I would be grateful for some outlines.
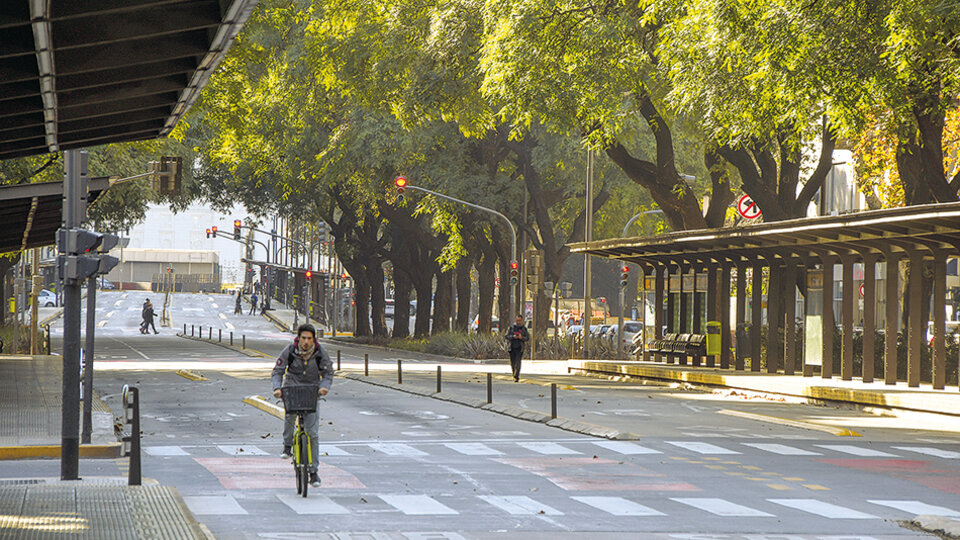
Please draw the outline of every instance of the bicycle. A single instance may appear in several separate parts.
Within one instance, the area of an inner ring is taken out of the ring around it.
[[[307,498],[309,484],[309,473],[312,463],[311,443],[310,438],[304,429],[304,416],[308,413],[316,412],[317,406],[319,387],[315,386],[293,386],[281,388],[281,395],[286,413],[295,413],[297,416],[292,444],[293,465],[296,479],[297,493]]]

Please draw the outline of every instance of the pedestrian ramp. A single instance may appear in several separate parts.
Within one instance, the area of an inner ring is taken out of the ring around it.
[[[485,515],[494,518],[528,516],[572,517],[578,519],[599,512],[612,518],[720,518],[770,520],[796,519],[804,517],[831,520],[875,520],[912,518],[917,515],[941,516],[947,518],[960,518],[960,511],[927,501],[892,499],[869,499],[841,504],[831,501],[812,498],[760,498],[746,502],[714,497],[683,497],[565,496],[544,496],[487,494],[470,496],[384,493],[365,495],[362,499],[354,495],[338,495],[335,490],[326,493],[322,487],[311,491],[309,497],[303,498],[292,492],[277,493],[267,498],[234,498],[231,494],[183,497],[193,515],[253,515],[276,512],[278,500],[286,513],[298,515],[329,515],[389,513],[417,516]]]

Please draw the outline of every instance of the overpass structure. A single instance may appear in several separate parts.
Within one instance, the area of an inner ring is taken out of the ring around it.
[[[643,272],[644,298],[653,298],[653,335],[645,338],[644,359],[685,364],[688,356],[649,352],[651,342],[666,333],[688,334],[703,333],[706,320],[720,324],[721,344],[718,354],[706,357],[706,366],[744,371],[748,357],[750,370],[809,376],[834,377],[872,382],[875,377],[891,385],[904,380],[910,388],[927,382],[935,389],[945,389],[948,378],[956,385],[958,357],[947,358],[946,297],[946,258],[960,255],[960,202],[896,208],[835,216],[789,220],[736,228],[686,231],[645,238],[613,239],[571,244],[571,251],[638,264]],[[884,338],[897,335],[903,313],[905,322],[900,339],[907,352],[898,364],[898,340]],[[927,350],[928,313],[932,320],[932,351]],[[860,362],[855,362],[855,340],[860,343]],[[901,263],[907,270],[905,279],[900,278]],[[863,309],[854,309],[861,297]]]

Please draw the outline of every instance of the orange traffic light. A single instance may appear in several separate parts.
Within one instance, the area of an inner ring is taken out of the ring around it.
[[[402,176],[398,176],[395,181],[396,186],[397,188],[402,190],[403,188],[407,186],[408,180],[404,177]]]

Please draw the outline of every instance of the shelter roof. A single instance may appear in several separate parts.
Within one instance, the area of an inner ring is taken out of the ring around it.
[[[257,3],[253,0],[3,0],[0,7],[0,160],[115,142],[149,139],[167,135],[193,102]]]
[[[945,250],[955,254],[960,253],[960,202],[903,207],[813,218],[804,218],[730,228],[684,231],[649,237],[620,238],[570,244],[571,251],[639,263],[663,263],[752,262],[756,260],[824,255],[850,256],[860,259],[867,254],[886,254],[907,253],[920,249],[930,257],[929,249]]]

